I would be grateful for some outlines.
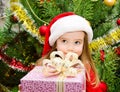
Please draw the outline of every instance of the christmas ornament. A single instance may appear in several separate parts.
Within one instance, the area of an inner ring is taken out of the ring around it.
[[[101,80],[100,86],[103,92],[107,92],[108,88],[106,83],[102,81]]]
[[[115,52],[119,57],[120,55],[120,47],[116,47],[118,48],[115,48]]]
[[[111,6],[115,5],[116,1],[117,0],[104,0],[105,5],[110,6]]]
[[[39,27],[39,31],[40,35],[45,36],[46,33],[48,29],[49,28],[45,25]]]
[[[17,17],[14,15],[13,14],[10,18],[10,21],[13,23],[17,23],[18,21]]]
[[[105,58],[105,54],[104,50],[100,50],[100,59],[103,63]]]
[[[119,24],[120,26],[120,18],[116,21],[118,26]]]

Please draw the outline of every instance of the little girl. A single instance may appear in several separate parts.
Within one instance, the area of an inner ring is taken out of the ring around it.
[[[43,59],[48,58],[49,60],[51,52],[56,51],[62,51],[65,55],[69,52],[71,52],[76,53],[79,57],[79,58],[82,62],[83,63],[86,70],[86,92],[107,92],[107,86],[104,82],[100,82],[99,77],[96,70],[95,66],[91,57],[91,56],[88,45],[92,40],[93,36],[93,32],[91,27],[88,21],[84,18],[75,14],[76,13],[71,12],[67,12],[60,14],[53,18],[48,26],[47,25],[45,30],[41,30],[42,33],[45,32],[45,42],[42,55],[43,55],[43,57],[37,61],[36,65],[42,65],[42,63]]]

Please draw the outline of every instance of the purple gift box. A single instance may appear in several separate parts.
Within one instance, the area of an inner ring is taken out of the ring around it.
[[[20,80],[21,84],[21,88],[20,92],[86,92],[86,84],[85,71],[83,68],[80,73],[76,76],[72,78],[65,78],[61,79],[58,74],[58,76],[49,77],[45,77],[42,72],[42,68],[41,66],[37,66],[32,70]]]

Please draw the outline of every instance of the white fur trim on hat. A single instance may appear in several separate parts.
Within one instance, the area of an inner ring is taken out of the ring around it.
[[[82,31],[86,32],[88,36],[88,42],[91,42],[93,37],[93,33],[92,29],[90,25],[86,19],[80,16],[76,15],[69,15],[71,16],[67,16],[59,19],[51,26],[50,31],[51,33],[49,38],[49,42],[50,46],[53,46],[56,40],[65,33],[69,32]]]

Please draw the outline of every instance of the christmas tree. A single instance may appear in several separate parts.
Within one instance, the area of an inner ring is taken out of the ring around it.
[[[89,45],[98,71],[100,76],[101,82],[103,79],[108,86],[108,91],[111,92],[119,92],[120,90],[120,67],[119,69],[120,61],[120,10],[120,0],[10,0],[9,3],[9,7],[7,7],[4,11],[4,15],[2,15],[0,19],[4,19],[4,25],[0,27],[0,75],[1,73],[0,80],[0,92],[7,92],[11,91],[16,92],[18,91],[18,86],[20,82],[20,79],[32,69],[34,68],[36,60],[40,58],[44,43],[45,35],[42,33],[40,33],[40,27],[45,28],[45,25],[48,25],[51,19],[59,13],[71,11],[86,18],[92,27],[94,32],[94,36],[93,40]]]

